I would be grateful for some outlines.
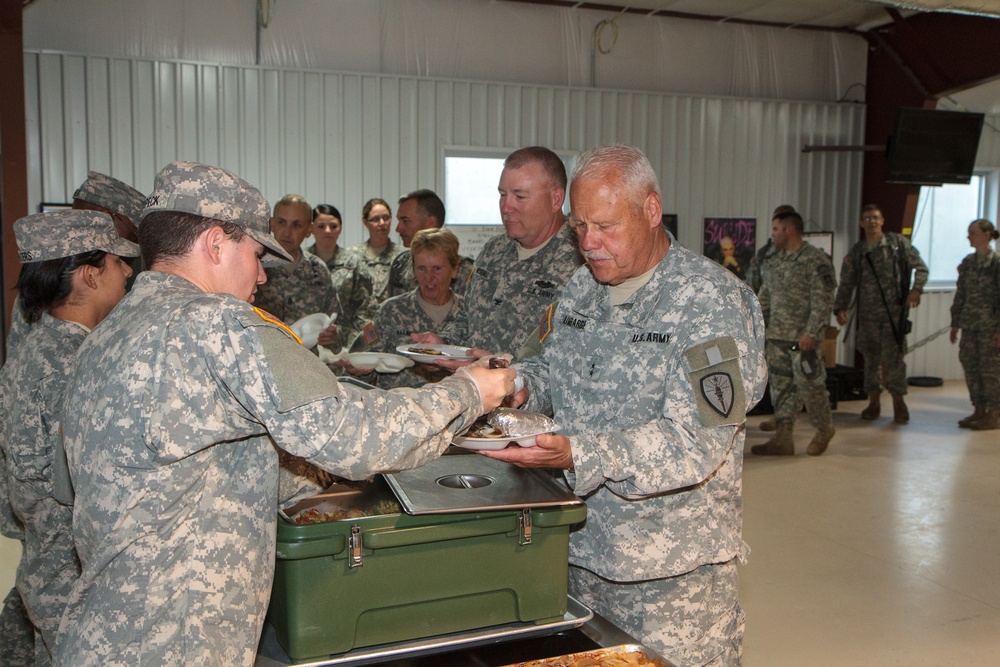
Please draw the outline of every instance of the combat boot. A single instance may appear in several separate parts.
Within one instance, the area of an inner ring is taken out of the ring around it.
[[[829,443],[836,432],[831,423],[817,431],[807,448],[807,454],[811,456],[819,456],[825,452]]]
[[[869,394],[869,404],[861,413],[861,418],[869,421],[877,419],[880,415],[880,394]]]
[[[755,455],[768,456],[790,456],[794,455],[794,443],[792,435],[793,427],[793,423],[789,421],[781,421],[776,423],[776,432],[774,437],[763,444],[751,447],[751,453]]]
[[[1000,429],[1000,409],[990,409],[984,417],[972,423],[969,427],[973,430],[993,430]]]
[[[901,424],[906,424],[909,420],[909,412],[902,395],[897,395],[893,394],[892,397],[893,401],[894,419],[895,422]]]
[[[961,428],[970,428],[972,423],[981,419],[987,415],[985,409],[980,406],[974,406],[974,413],[958,421],[958,426]]]
[[[759,426],[760,430],[766,432],[772,432],[776,430],[776,421],[772,418],[768,418],[761,422]]]

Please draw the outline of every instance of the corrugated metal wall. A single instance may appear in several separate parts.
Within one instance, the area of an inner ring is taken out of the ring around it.
[[[801,153],[804,144],[859,144],[862,137],[862,106],[664,95],[615,91],[260,68],[26,52],[26,79],[28,88],[30,200],[66,201],[89,169],[107,172],[148,192],[157,169],[171,159],[191,159],[225,166],[259,186],[271,201],[290,191],[339,206],[346,216],[345,244],[361,242],[360,208],[373,195],[395,200],[398,194],[421,186],[442,190],[444,147],[515,148],[536,143],[570,153],[602,143],[621,142],[643,147],[661,177],[666,210],[680,214],[682,242],[699,248],[703,216],[755,216],[760,219],[759,240],[768,238],[770,213],[778,203],[794,203],[818,229],[833,229],[846,250],[843,225],[854,225],[859,204],[860,156],[849,153]]]
[[[863,143],[863,106],[691,96],[259,68],[27,52],[30,201],[67,201],[89,168],[109,173],[148,192],[157,169],[172,159],[190,159],[221,165],[259,185],[271,202],[290,191],[339,206],[347,219],[342,245],[361,242],[360,206],[374,195],[393,201],[399,194],[421,186],[443,191],[444,147],[514,148],[538,143],[567,153],[610,142],[632,143],[646,151],[662,180],[665,210],[679,214],[681,243],[699,249],[702,217],[708,216],[756,216],[759,243],[768,238],[770,213],[777,204],[791,203],[804,213],[808,229],[835,231],[835,267],[857,235],[857,212],[860,207],[861,154],[846,152],[801,152],[804,145],[857,145]],[[962,378],[956,351],[943,336],[909,354],[910,374]],[[923,305],[914,312],[914,343],[947,325],[952,293],[926,293]],[[850,347],[840,345],[839,360],[854,360]]]

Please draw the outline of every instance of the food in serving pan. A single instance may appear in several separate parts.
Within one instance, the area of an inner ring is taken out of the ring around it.
[[[294,524],[308,524],[323,523],[348,519],[356,519],[371,516],[376,516],[401,513],[401,508],[395,500],[381,500],[368,510],[357,508],[329,510],[325,511],[317,508],[312,508],[301,511],[292,518]]]
[[[593,651],[526,662],[517,663],[506,667],[669,667],[666,663],[639,650],[606,650]]]

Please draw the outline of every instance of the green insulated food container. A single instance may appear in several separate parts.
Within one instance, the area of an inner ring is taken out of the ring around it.
[[[298,661],[371,646],[516,622],[545,623],[561,620],[567,609],[568,540],[571,526],[585,520],[586,507],[543,471],[521,469],[475,455],[446,456],[418,470],[386,476],[391,494],[382,480],[361,492],[323,494],[287,510],[278,520],[276,568],[269,615],[279,642],[292,659]],[[304,525],[296,525],[287,518],[310,508],[326,510],[338,507],[370,508],[393,495],[407,512]],[[523,506],[502,491],[503,486],[524,497]],[[440,494],[441,513],[434,512],[434,494]]]

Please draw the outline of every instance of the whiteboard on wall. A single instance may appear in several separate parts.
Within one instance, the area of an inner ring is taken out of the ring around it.
[[[487,241],[494,236],[504,233],[503,225],[497,224],[495,225],[465,225],[445,226],[458,237],[460,244],[459,253],[463,256],[468,256],[475,259]]]

